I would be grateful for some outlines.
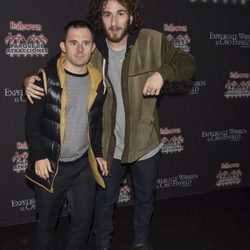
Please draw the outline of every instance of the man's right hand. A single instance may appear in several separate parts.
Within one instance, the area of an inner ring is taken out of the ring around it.
[[[24,81],[25,93],[29,101],[29,102],[33,104],[33,102],[32,98],[37,99],[41,99],[42,96],[44,96],[44,89],[35,85],[35,81],[40,81],[41,79],[36,75],[31,75],[26,77],[25,77]]]
[[[48,179],[49,177],[49,172],[53,172],[52,171],[50,162],[47,157],[46,159],[39,160],[35,162],[35,173],[39,176],[44,179]]]

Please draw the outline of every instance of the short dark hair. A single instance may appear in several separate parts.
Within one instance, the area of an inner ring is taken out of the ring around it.
[[[140,30],[143,26],[144,24],[144,20],[143,7],[140,0],[117,0],[120,4],[124,6],[128,10],[129,14],[133,16],[133,21],[129,29],[129,33],[133,33]],[[102,31],[102,13],[103,7],[107,4],[109,0],[89,0],[89,7],[88,20],[92,26],[96,33],[98,33]]]
[[[81,20],[75,20],[73,21],[72,21],[65,25],[64,29],[63,27],[62,41],[65,42],[65,40],[66,40],[69,29],[73,27],[74,28],[88,28],[90,31],[93,37],[94,40],[94,33],[92,28],[88,22]]]

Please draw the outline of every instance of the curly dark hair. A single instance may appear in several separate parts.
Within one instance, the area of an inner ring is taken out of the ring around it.
[[[140,30],[143,26],[144,22],[144,17],[141,3],[137,0],[117,0],[119,3],[128,9],[129,15],[133,15],[133,21],[129,29],[129,33],[133,33]],[[96,33],[98,33],[102,31],[102,12],[103,6],[105,6],[109,0],[89,0],[89,6],[88,21],[91,25],[93,29]]]

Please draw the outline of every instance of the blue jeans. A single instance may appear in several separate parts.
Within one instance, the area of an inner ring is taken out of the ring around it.
[[[149,236],[150,223],[153,211],[153,206],[156,183],[157,175],[157,168],[159,161],[159,154],[158,154],[148,159],[134,162],[133,164],[130,164],[135,198],[135,205],[133,221],[133,241],[136,243],[146,242]],[[96,200],[94,222],[94,230],[97,248],[109,248],[113,230],[113,226],[112,219],[114,206],[118,199],[120,188],[120,184],[125,173],[127,165],[122,165],[120,160],[113,159],[110,176],[104,177],[106,189],[98,188],[96,196]]]

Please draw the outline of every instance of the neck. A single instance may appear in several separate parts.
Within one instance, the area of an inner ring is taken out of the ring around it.
[[[87,73],[87,65],[81,66],[77,66],[73,65],[66,60],[65,60],[64,64],[64,68],[68,71],[75,74],[83,74]]]
[[[113,42],[107,39],[108,46],[114,51],[120,51],[126,48],[127,45],[128,35],[124,37],[121,41],[117,42]]]

